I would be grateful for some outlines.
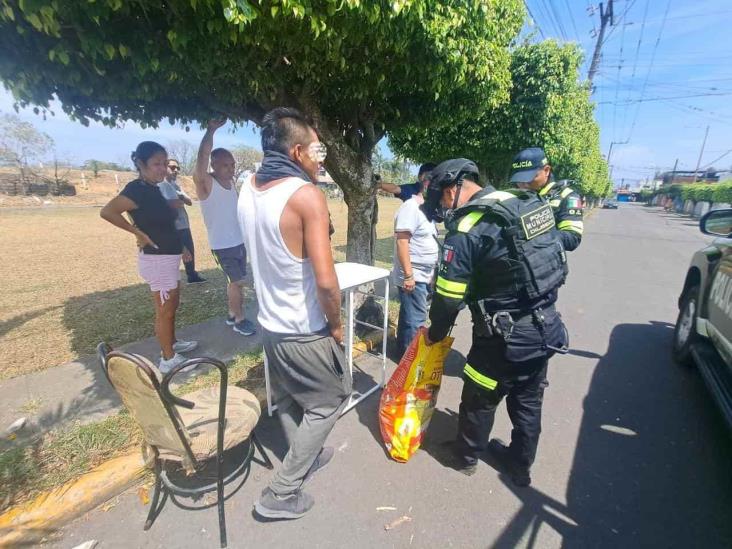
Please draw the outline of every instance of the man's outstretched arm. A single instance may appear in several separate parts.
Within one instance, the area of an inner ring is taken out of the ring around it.
[[[196,161],[193,172],[193,179],[199,200],[205,200],[211,192],[212,180],[208,170],[210,155],[213,148],[213,138],[215,131],[226,123],[226,119],[218,120],[209,120],[207,130],[203,137],[199,147]]]

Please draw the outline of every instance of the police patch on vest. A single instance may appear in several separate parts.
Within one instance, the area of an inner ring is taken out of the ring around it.
[[[546,232],[555,226],[555,222],[552,209],[549,205],[545,205],[537,209],[521,216],[521,221],[526,239],[529,240]]]

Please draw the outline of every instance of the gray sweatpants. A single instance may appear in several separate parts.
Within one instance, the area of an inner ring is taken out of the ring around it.
[[[298,335],[277,334],[263,330],[263,344],[267,359],[272,394],[289,447],[281,467],[270,483],[271,490],[277,495],[285,495],[295,492],[301,488],[304,477],[314,462],[336,422],[352,391],[352,379],[346,363],[344,352],[327,330],[318,334]]]

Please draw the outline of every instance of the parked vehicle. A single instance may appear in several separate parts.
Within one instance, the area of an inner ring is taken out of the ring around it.
[[[679,314],[675,328],[672,354],[677,363],[689,364],[695,363],[728,424],[732,430],[732,209],[722,209],[709,212],[700,219],[700,230],[705,234],[717,237],[710,245],[696,252],[693,256],[679,300]]]

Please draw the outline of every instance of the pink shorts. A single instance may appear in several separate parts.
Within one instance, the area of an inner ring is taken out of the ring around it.
[[[160,292],[160,299],[163,304],[169,297],[169,292],[179,287],[181,254],[173,255],[159,255],[139,253],[138,258],[138,271],[140,275],[150,287],[151,291],[156,292]]]

